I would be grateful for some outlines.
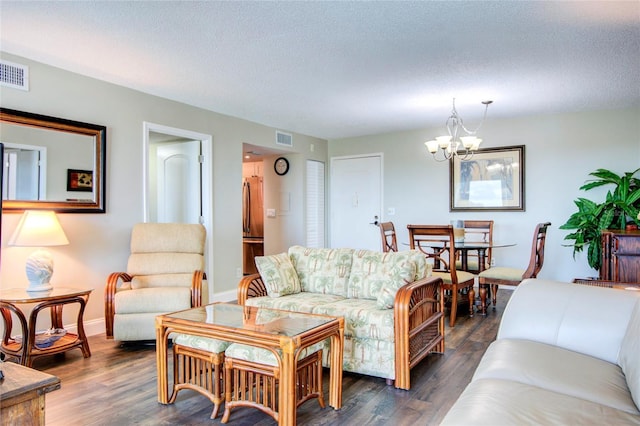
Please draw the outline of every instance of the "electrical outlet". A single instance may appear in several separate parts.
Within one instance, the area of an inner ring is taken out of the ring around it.
[[[491,262],[490,264],[493,268],[496,264],[495,258],[493,258],[492,257]]]
[[[238,267],[236,270],[236,276],[237,278],[241,278],[242,276],[242,271],[241,267]]]

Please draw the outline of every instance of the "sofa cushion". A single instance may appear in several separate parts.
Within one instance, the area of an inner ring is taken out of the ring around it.
[[[192,273],[197,270],[202,270],[204,266],[204,259],[203,255],[194,253],[132,253],[128,259],[127,272],[131,275],[146,275],[167,274]]]
[[[233,343],[225,350],[225,356],[232,358],[258,363],[275,367],[278,366],[278,361],[276,355],[271,350],[243,344]],[[325,342],[323,341],[307,347],[302,350],[298,358],[300,360],[324,348]],[[274,349],[280,358],[282,356],[282,349]]]
[[[287,253],[281,253],[276,255],[264,256],[255,256],[255,262],[256,266],[264,282],[268,296],[275,298],[291,294],[300,293],[301,287],[299,279],[295,269]]]
[[[345,323],[345,335],[368,339],[394,341],[394,314],[393,310],[379,310],[376,300],[360,299],[346,299],[316,306],[311,313],[335,316],[344,317]]]
[[[312,313],[313,309],[317,306],[342,300],[345,298],[335,295],[315,293],[302,292],[295,294],[289,295],[285,297],[276,298],[272,298],[268,296],[248,298],[245,303],[248,306],[252,306],[308,313]]]
[[[498,379],[480,379],[471,381],[440,424],[445,425],[608,425],[639,424],[640,416],[590,401],[522,383]],[[587,371],[580,373],[586,375]]]
[[[399,280],[387,280],[382,286],[377,298],[377,306],[381,309],[390,309],[394,307],[395,297],[398,291],[406,282]],[[414,280],[419,280],[431,276],[432,270],[432,265],[427,263],[424,255],[415,250],[398,253],[398,257],[406,257],[405,262],[410,262],[416,264]]]
[[[206,337],[179,333],[173,334],[173,340],[174,344],[202,350],[214,353],[220,353],[225,351],[230,344],[229,342],[222,340]]]
[[[514,381],[604,405],[634,414],[640,415],[638,410],[630,396],[624,374],[619,366],[593,357],[543,343],[516,339],[499,339],[491,344],[485,353],[474,374],[473,380],[484,379],[497,379]]]
[[[593,286],[558,282],[539,279],[527,279],[517,286],[504,311],[497,338],[514,338],[538,341],[595,357],[613,363],[617,363],[621,346],[631,314],[637,301],[640,296],[640,292],[625,291]]]
[[[415,262],[417,267],[415,279],[416,281],[421,279],[429,277],[432,275],[432,271],[433,265],[427,262],[426,258],[424,254],[418,250],[410,250],[403,253],[407,253],[411,260]]]
[[[640,300],[638,300],[631,316],[626,333],[622,341],[618,359],[618,363],[624,373],[633,399],[637,407],[640,407]]]
[[[346,297],[347,293],[347,286],[352,266],[353,249],[306,248],[299,246],[292,246],[288,252],[292,262],[300,280],[302,291],[315,293],[330,294]]]
[[[115,295],[115,314],[150,313],[167,313],[190,308],[191,306],[191,292],[189,288],[164,287],[162,288],[146,288],[131,290],[118,291]]]
[[[193,277],[193,273],[171,274],[143,275],[133,276],[129,287],[135,289],[157,287],[182,287],[191,288]]]
[[[415,262],[408,260],[408,255],[404,252],[379,252],[368,250],[356,250],[353,255],[353,262],[348,284],[348,293],[347,297],[359,299],[371,299],[376,300],[380,294],[383,286],[388,289],[395,287],[396,291],[401,286],[414,281],[417,274],[417,266]],[[383,299],[383,305],[388,302],[386,295]]]

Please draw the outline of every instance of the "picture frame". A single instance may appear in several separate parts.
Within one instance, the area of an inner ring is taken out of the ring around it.
[[[463,161],[457,154],[450,159],[450,211],[525,211],[525,145],[519,145],[495,148],[486,148],[477,150],[470,159]]]
[[[67,191],[76,192],[93,192],[93,171],[89,170],[67,169]]]

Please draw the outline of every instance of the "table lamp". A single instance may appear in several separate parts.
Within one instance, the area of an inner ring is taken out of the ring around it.
[[[8,242],[9,246],[41,247],[65,245],[70,244],[54,212],[50,211],[34,211],[26,210]],[[50,279],[53,273],[53,259],[49,251],[39,248],[26,259],[26,272],[29,283],[27,292],[42,292],[52,290]]]

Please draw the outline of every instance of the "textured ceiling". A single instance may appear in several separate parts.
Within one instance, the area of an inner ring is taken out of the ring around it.
[[[482,100],[493,99],[488,117],[506,117],[598,109],[612,109],[640,105],[640,2],[364,2],[286,2],[148,1],[126,2],[16,2],[0,1],[0,50],[145,92],[282,129],[329,139],[399,131],[443,124],[451,109],[451,97],[456,97],[459,111],[468,124],[482,115]]]

